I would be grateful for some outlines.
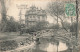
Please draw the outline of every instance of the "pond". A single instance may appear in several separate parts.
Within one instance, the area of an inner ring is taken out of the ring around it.
[[[64,51],[68,49],[67,45],[66,44],[66,43],[61,42],[60,41],[58,46],[54,44],[49,43],[49,44],[46,50],[48,51],[46,52],[58,52],[56,51],[60,52],[58,51]],[[57,51],[57,49],[58,49],[58,50]]]
[[[41,41],[40,44],[35,44],[35,46],[33,50],[31,51],[34,52],[57,52],[64,51],[68,49],[68,46],[66,45],[67,44],[61,41],[60,40],[58,45],[55,43],[53,43],[49,41],[44,41],[44,38],[42,43]]]

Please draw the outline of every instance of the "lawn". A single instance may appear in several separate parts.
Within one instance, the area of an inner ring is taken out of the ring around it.
[[[26,33],[21,35],[21,37],[20,35],[19,32],[4,32],[4,33],[0,32],[0,43],[1,43],[0,47],[3,47],[3,48],[0,48],[0,51],[1,49],[6,50],[7,49],[7,50],[10,50],[16,46],[14,46],[14,43],[10,43],[13,42],[13,39],[16,42],[16,44],[18,44],[19,47],[20,42],[22,42],[25,43],[25,41],[31,42],[26,39],[29,39],[30,40],[31,39],[31,35]],[[9,49],[9,46],[7,46],[9,44],[11,45]],[[7,42],[9,42],[9,43],[7,43]],[[6,41],[8,41],[6,42]],[[6,43],[7,43],[7,44]],[[7,47],[6,46],[7,46]],[[14,46],[14,47],[13,47]],[[4,49],[3,49],[4,48]]]
[[[5,33],[0,32],[0,42],[6,40],[13,40],[20,41],[18,40],[22,41],[23,39],[31,37],[31,35],[26,33],[21,35],[21,37],[19,33],[20,32],[3,32]]]

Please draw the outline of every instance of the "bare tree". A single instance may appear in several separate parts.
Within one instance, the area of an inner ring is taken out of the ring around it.
[[[47,8],[48,14],[50,14],[52,17],[54,17],[54,18],[57,21],[57,24],[58,24],[58,19],[61,21],[62,26],[67,31],[66,28],[64,27],[64,25],[63,25],[63,18],[62,17],[64,17],[64,14],[65,14],[64,11],[66,11],[64,10],[64,3],[63,2],[50,2],[48,3],[48,8]],[[54,16],[56,16],[56,18]],[[57,18],[57,19],[56,19]]]

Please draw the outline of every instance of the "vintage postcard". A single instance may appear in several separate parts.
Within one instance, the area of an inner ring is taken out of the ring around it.
[[[0,0],[0,52],[80,52],[80,19],[79,21],[80,17],[80,0]]]

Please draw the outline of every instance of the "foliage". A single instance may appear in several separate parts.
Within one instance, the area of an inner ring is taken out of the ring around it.
[[[1,22],[6,21],[6,11],[5,0],[0,0],[1,6],[2,7],[1,10],[2,20],[3,21]]]
[[[19,23],[15,21],[13,17],[11,17],[9,21],[8,18],[6,22],[3,26],[3,24],[2,22],[1,31],[6,32],[14,32],[19,31],[20,27],[20,24]],[[3,27],[4,25],[6,27]]]
[[[2,51],[11,50],[17,48],[18,46],[17,42],[13,40],[8,40],[6,41],[0,42],[0,50]]]
[[[37,22],[37,24],[32,27],[28,29],[27,30],[28,34],[30,32],[34,32],[42,30],[47,28],[47,26],[48,22],[46,21],[40,21],[42,22]]]
[[[63,24],[66,29],[70,29],[70,23],[66,21],[64,22],[63,23]]]
[[[64,20],[63,19],[65,16],[64,16],[65,13],[64,12],[65,10],[64,10],[64,3],[63,2],[51,2],[48,5],[47,13],[50,14],[52,17],[54,17],[55,20],[57,21],[58,24],[58,18],[60,20],[63,28],[64,29],[67,31],[66,28],[64,27],[64,24],[63,24]],[[57,18],[55,18],[54,16],[56,16]],[[63,18],[62,18],[63,17]]]
[[[13,32],[15,32],[19,30],[20,26],[17,22],[8,22],[7,25],[6,31]]]
[[[51,29],[59,29],[60,28],[58,24],[54,24],[51,26],[47,28]]]
[[[51,15],[59,16],[64,14],[64,7],[63,9],[64,5],[62,2],[50,2],[48,5],[48,11],[50,14]]]
[[[71,25],[70,30],[72,32],[76,32],[77,23],[75,22]]]
[[[48,22],[46,21],[40,21],[42,22],[38,22],[35,27],[37,28],[35,29],[45,29],[47,26]]]

